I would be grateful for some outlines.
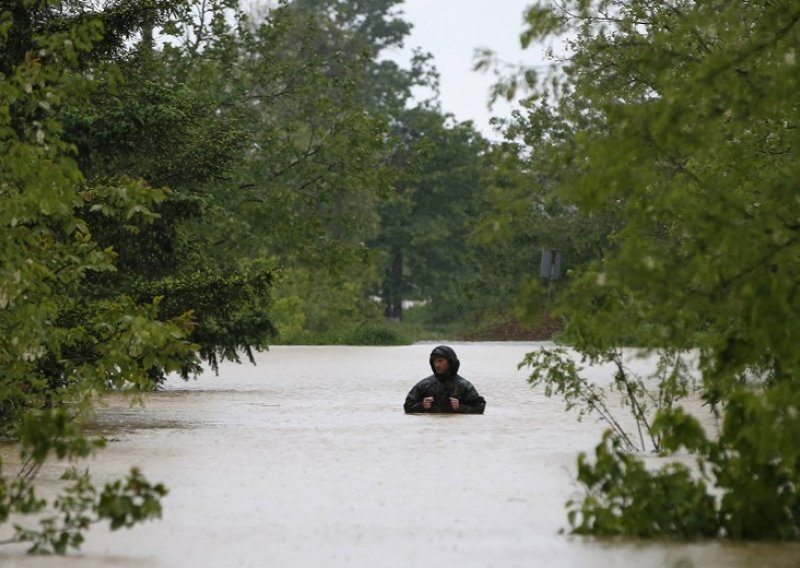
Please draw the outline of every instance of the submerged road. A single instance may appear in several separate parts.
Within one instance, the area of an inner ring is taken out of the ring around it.
[[[111,442],[90,464],[98,480],[121,476],[134,464],[150,479],[168,485],[163,519],[116,533],[99,526],[91,530],[81,551],[62,558],[24,556],[22,548],[0,548],[0,566],[65,567],[387,567],[443,566],[508,568],[539,566],[708,567],[797,566],[800,545],[767,543],[599,541],[559,533],[567,527],[564,503],[581,489],[573,482],[577,453],[592,450],[605,426],[590,418],[578,423],[575,413],[565,413],[562,402],[528,386],[525,371],[516,368],[526,352],[542,347],[533,343],[452,343],[461,361],[461,372],[487,400],[486,415],[405,415],[401,409],[405,395],[417,380],[430,373],[427,357],[435,343],[398,347],[276,347],[258,355],[258,366],[225,364],[217,377],[211,371],[194,381],[169,380],[164,391],[145,396],[145,407],[131,407],[122,396],[111,396],[99,415],[99,425]],[[594,369],[589,372],[602,380],[608,370]]]

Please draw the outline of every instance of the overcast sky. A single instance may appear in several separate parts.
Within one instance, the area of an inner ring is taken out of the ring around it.
[[[491,115],[508,116],[512,105],[498,104],[491,112],[487,108],[490,87],[493,82],[492,74],[472,72],[474,49],[486,47],[491,48],[502,59],[511,63],[541,64],[544,60],[541,49],[530,48],[524,51],[520,45],[524,9],[534,0],[406,0],[401,7],[405,20],[413,24],[411,35],[405,40],[407,52],[416,47],[431,52],[441,76],[441,99],[443,110],[452,113],[459,121],[473,120],[476,126],[485,136],[496,139],[489,125]],[[393,57],[402,62],[403,55]]]

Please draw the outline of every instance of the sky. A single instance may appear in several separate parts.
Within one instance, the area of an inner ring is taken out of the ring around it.
[[[487,47],[495,51],[499,58],[513,64],[541,65],[544,61],[543,49],[535,47],[523,50],[520,45],[519,37],[523,29],[523,12],[534,0],[406,0],[400,7],[404,19],[413,25],[411,35],[406,39],[404,52],[391,55],[400,63],[405,62],[412,48],[418,47],[433,54],[435,64],[440,74],[440,98],[443,111],[452,113],[458,121],[473,120],[477,129],[486,137],[495,140],[500,138],[490,127],[489,120],[492,115],[508,116],[513,106],[502,101],[491,111],[487,109],[490,88],[494,80],[491,74],[472,71],[474,49]]]

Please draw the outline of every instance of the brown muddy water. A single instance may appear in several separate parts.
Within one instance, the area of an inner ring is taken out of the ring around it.
[[[326,347],[282,346],[258,355],[258,366],[225,364],[217,377],[210,371],[195,381],[169,380],[164,391],[147,395],[144,407],[131,407],[123,397],[110,397],[97,420],[111,443],[90,462],[97,480],[123,475],[134,464],[150,479],[168,484],[163,519],[118,532],[95,526],[81,550],[62,558],[25,556],[23,547],[0,548],[0,566],[21,567],[396,567],[441,566],[509,568],[539,566],[707,567],[800,566],[800,545],[783,543],[665,542],[583,538],[560,533],[567,525],[564,503],[581,491],[573,480],[577,453],[594,449],[604,426],[590,418],[578,423],[575,413],[565,413],[562,402],[528,386],[525,371],[516,368],[525,353],[543,346],[535,343],[451,343],[462,362],[461,371],[488,401],[485,416],[408,416],[401,411],[405,395],[417,380],[430,373],[427,360],[434,343],[398,347]],[[608,368],[589,371],[597,380],[605,380]],[[42,473],[45,484],[57,476],[56,469]]]

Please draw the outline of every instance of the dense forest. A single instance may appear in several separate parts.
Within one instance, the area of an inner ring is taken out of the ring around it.
[[[19,459],[0,471],[0,521],[53,508],[57,515],[36,530],[19,528],[9,540],[59,552],[79,546],[90,523],[106,519],[114,529],[159,516],[165,487],[147,481],[140,471],[98,489],[78,467],[66,469],[64,493],[49,503],[36,493],[36,474],[48,459],[79,460],[103,445],[83,431],[97,398],[110,390],[149,391],[174,372],[186,378],[278,343],[393,344],[440,336],[464,339],[556,338],[588,361],[619,363],[618,381],[657,451],[688,451],[698,458],[698,473],[677,465],[650,473],[635,456],[647,448],[612,428],[591,460],[581,455],[578,474],[589,495],[569,512],[576,533],[797,538],[800,533],[800,419],[798,251],[797,70],[800,10],[793,2],[593,1],[539,2],[527,10],[523,44],[564,37],[570,52],[547,76],[523,68],[499,81],[494,94],[526,97],[503,129],[505,142],[489,143],[470,122],[457,122],[437,100],[411,97],[417,86],[436,92],[437,72],[432,56],[418,49],[406,69],[385,56],[410,34],[400,0],[289,0],[245,8],[234,0],[21,1],[0,3],[0,327],[0,428],[5,439],[19,447]],[[558,348],[531,354],[532,382],[569,399],[587,394],[576,364]],[[618,350],[631,345],[656,350],[663,357],[659,403],[647,405],[650,382],[626,375]],[[699,356],[698,390],[719,418],[719,432],[707,433],[678,404],[693,388],[682,353]],[[543,251],[558,251],[560,279],[541,272]]]

